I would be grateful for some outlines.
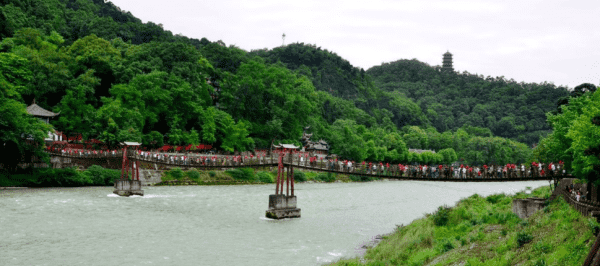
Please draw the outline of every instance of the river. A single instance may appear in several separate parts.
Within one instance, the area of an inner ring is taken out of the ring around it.
[[[268,195],[274,193],[274,185],[145,187],[145,197],[122,198],[112,194],[112,187],[17,189],[0,190],[0,265],[320,265],[345,257],[354,257],[365,252],[360,247],[373,240],[376,235],[390,233],[397,225],[407,224],[442,205],[453,205],[460,199],[476,193],[484,196],[497,193],[515,193],[529,186],[534,188],[547,185],[547,181],[467,183],[410,181],[379,181],[363,183],[296,184],[296,193],[302,218],[276,221],[264,218],[268,203]]]

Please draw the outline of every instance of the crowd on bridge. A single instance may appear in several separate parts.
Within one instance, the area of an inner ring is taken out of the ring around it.
[[[346,160],[342,161],[335,159],[331,159],[325,162],[327,170],[352,173],[363,173],[367,174],[419,178],[449,178],[468,179],[481,178],[485,179],[539,177],[549,177],[561,175],[565,175],[566,171],[562,160],[557,163],[552,162],[547,164],[543,163],[533,162],[529,165],[525,164],[516,165],[516,164],[497,165],[493,164],[489,165],[485,164],[481,166],[472,166],[464,164],[456,165],[418,165],[414,164],[410,165],[397,164],[397,165],[382,162],[376,163],[364,161],[357,165],[355,162]],[[323,163],[312,156],[309,160],[309,165],[314,168],[321,168]]]
[[[364,161],[359,163],[349,160],[339,160],[335,158],[329,158],[313,156],[306,152],[300,152],[296,151],[291,153],[279,152],[268,155],[268,151],[264,150],[244,155],[229,155],[175,154],[157,151],[130,150],[127,155],[142,162],[178,165],[185,167],[246,167],[277,164],[281,154],[283,162],[303,168],[336,172],[374,175],[433,179],[438,178],[472,179],[477,178],[487,179],[510,178],[543,177],[548,177],[566,174],[563,162],[540,163],[534,162],[530,164],[482,165],[468,165],[464,164],[456,165],[418,165],[414,164],[408,165],[377,162],[368,162]],[[124,155],[121,150],[51,149],[48,151],[65,156],[90,158],[95,157],[120,157]]]

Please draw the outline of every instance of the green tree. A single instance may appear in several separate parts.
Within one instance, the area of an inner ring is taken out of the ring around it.
[[[424,130],[416,126],[409,126],[404,128],[405,133],[403,137],[405,141],[410,148],[419,149],[426,149],[428,146],[429,142],[427,134]]]
[[[33,156],[43,159],[47,159],[47,154],[43,153],[44,139],[48,133],[53,130],[52,126],[32,116],[27,113],[25,104],[19,102],[20,98],[19,89],[31,78],[31,74],[27,68],[27,60],[12,54],[0,53],[0,86],[0,154],[2,154],[2,161],[6,168],[12,171],[16,170],[16,167],[22,158],[27,160]]]
[[[364,161],[367,157],[367,150],[363,149],[365,143],[361,136],[356,133],[358,125],[352,120],[336,120],[331,129],[332,134],[331,135],[330,143],[333,147],[332,152],[338,155],[342,158],[358,161]]]
[[[589,99],[581,110],[581,114],[574,120],[566,135],[566,137],[573,141],[569,149],[573,155],[573,174],[586,180],[593,181],[597,180],[600,173],[600,158],[597,150],[600,149],[600,125],[593,123],[593,119],[597,118],[600,114],[600,93],[596,92],[590,95]]]
[[[439,150],[437,154],[441,155],[443,159],[442,160],[443,163],[446,164],[450,164],[456,161],[457,161],[458,157],[457,157],[456,153],[453,148],[447,148],[445,149]]]
[[[304,77],[298,77],[292,72],[282,66],[274,65],[267,66],[258,58],[241,65],[238,70],[236,77],[224,87],[222,98],[225,109],[236,119],[242,119],[251,123],[252,136],[266,140],[277,139],[299,139],[303,129],[309,122],[308,116],[317,112],[315,100],[316,95],[312,84]]]

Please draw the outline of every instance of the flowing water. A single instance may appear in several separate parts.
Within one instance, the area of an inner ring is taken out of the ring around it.
[[[378,181],[364,183],[296,184],[296,193],[302,217],[298,219],[274,220],[264,218],[268,203],[268,195],[273,193],[275,185],[152,187],[144,187],[145,197],[122,198],[112,194],[113,187],[25,189],[12,189],[0,190],[0,265],[320,265],[345,257],[360,256],[364,250],[360,247],[373,240],[376,235],[390,233],[400,224],[407,224],[442,205],[453,205],[460,199],[476,193],[484,196],[501,192],[512,193],[523,190],[528,186],[535,188],[548,185],[547,181],[471,183],[408,181]]]

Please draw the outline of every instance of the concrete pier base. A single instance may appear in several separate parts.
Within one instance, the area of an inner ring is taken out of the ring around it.
[[[512,210],[518,217],[522,219],[526,219],[532,215],[537,211],[543,209],[545,205],[545,199],[539,198],[529,198],[525,199],[517,199],[513,200],[512,206]]]
[[[271,194],[273,195],[269,195],[269,208],[266,212],[266,217],[273,219],[296,218],[301,218],[301,209],[296,207],[297,200],[296,196],[275,195]]]
[[[119,179],[121,180],[116,180],[114,185],[115,189],[113,193],[118,195],[120,196],[124,196],[128,197],[129,196],[136,195],[143,196],[144,194],[142,189],[141,188],[141,181],[137,180],[133,180]]]

